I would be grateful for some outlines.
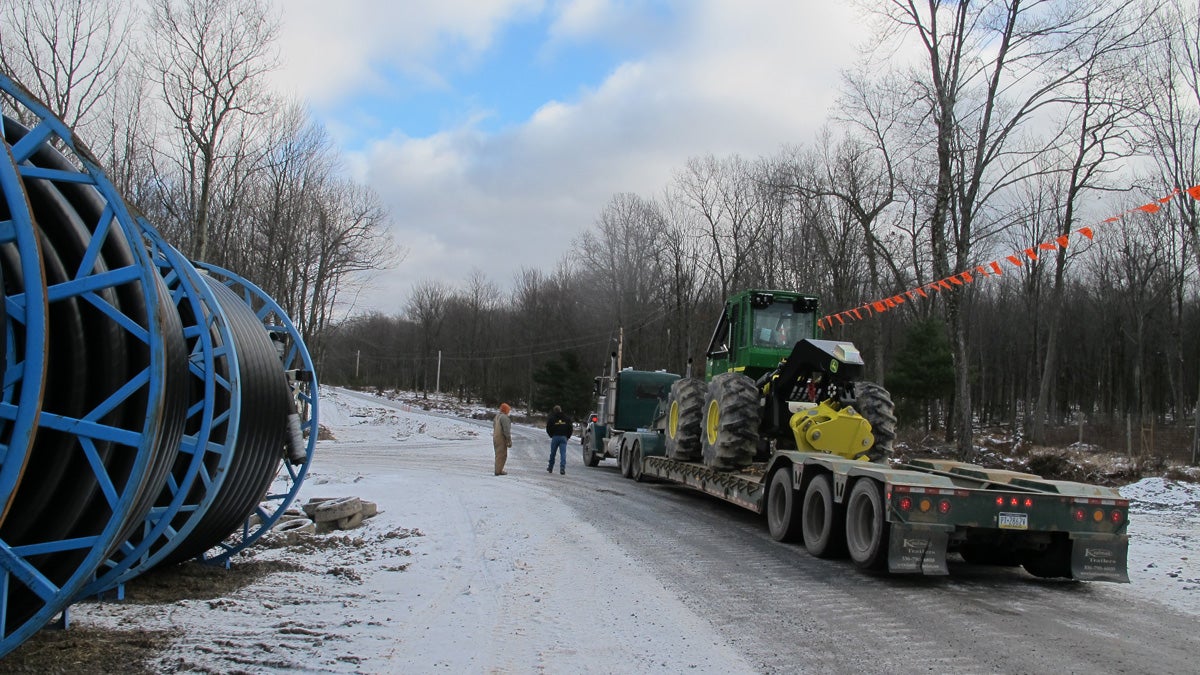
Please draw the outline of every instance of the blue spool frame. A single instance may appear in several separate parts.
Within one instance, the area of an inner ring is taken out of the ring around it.
[[[289,383],[300,414],[302,432],[307,434],[305,460],[295,467],[286,460],[281,461],[284,470],[250,518],[246,519],[239,529],[201,558],[207,562],[226,565],[230,558],[250,546],[272,528],[295,499],[311,464],[318,435],[318,385],[314,365],[302,337],[285,311],[267,294],[251,282],[229,271],[211,264],[194,263],[212,278],[233,290],[252,309],[268,331],[284,333],[289,337],[291,346],[282,358],[283,369],[290,374],[302,373],[303,377],[289,377]],[[275,489],[282,480],[284,486]]]
[[[177,548],[199,524],[219,492],[234,455],[233,445],[226,440],[237,438],[241,392],[234,340],[223,312],[209,285],[186,257],[170,245],[145,218],[138,218],[146,245],[157,268],[167,285],[184,324],[184,337],[192,346],[189,356],[189,374],[200,385],[192,389],[200,395],[188,402],[187,416],[197,430],[193,433],[185,433],[181,440],[179,453],[190,458],[182,476],[168,475],[163,488],[171,497],[166,506],[153,506],[143,521],[140,541],[136,544],[127,541],[108,559],[97,573],[97,579],[80,593],[81,597],[118,589],[118,598],[123,597],[123,584],[154,567]],[[203,490],[193,499],[189,494],[196,480],[200,480]],[[225,394],[225,403],[218,407],[218,390]],[[187,514],[182,523],[173,525],[178,514]],[[213,435],[216,427],[224,428],[224,432]]]
[[[85,255],[69,281],[46,287],[44,278],[8,299],[9,320],[24,324],[27,343],[41,331],[42,346],[29,345],[20,364],[6,364],[6,396],[9,391],[8,380],[22,377],[21,403],[25,399],[39,360],[29,360],[39,349],[44,359],[47,346],[45,321],[30,323],[38,306],[73,297],[93,307],[132,337],[148,346],[148,365],[80,419],[46,413],[39,404],[30,411],[7,403],[2,413],[10,420],[13,431],[33,437],[33,427],[54,429],[77,439],[112,514],[105,526],[95,535],[15,546],[0,540],[0,615],[7,612],[11,583],[15,579],[31,590],[42,604],[18,626],[0,636],[0,658],[46,624],[90,581],[128,520],[152,460],[158,420],[150,411],[140,432],[99,423],[107,413],[144,390],[149,408],[160,410],[165,391],[166,353],[159,325],[163,311],[175,311],[159,305],[156,285],[160,281],[140,244],[140,231],[113,186],[84,148],[78,145],[67,127],[16,83],[0,72],[0,89],[39,120],[16,144],[5,143],[7,157],[0,164],[0,183],[13,214],[21,210],[16,204],[26,203],[25,211],[8,223],[3,236],[21,243],[23,236],[37,236],[20,180],[39,179],[92,186],[106,204],[97,222],[87,224],[92,234]],[[146,304],[148,325],[142,325],[106,301],[99,292],[136,283]],[[70,551],[82,553],[80,561],[62,584],[53,583],[28,560],[35,556]],[[102,246],[112,231],[122,232],[134,264],[98,272],[95,268]],[[42,146],[55,143],[83,169],[77,172],[35,167],[27,161]],[[115,450],[135,453],[127,476],[110,476],[97,453],[96,443],[111,443]],[[11,498],[20,487],[19,471],[9,465],[21,452],[11,444],[0,477]]]
[[[4,142],[0,165],[0,194],[8,205],[10,220],[0,222],[0,244],[11,244],[17,247],[24,293],[5,297],[7,320],[3,337],[7,344],[2,398],[0,402],[0,428],[6,431],[0,442],[0,524],[4,521],[35,435],[41,407],[45,373],[45,351],[47,320],[47,302],[41,255],[29,207],[17,167],[8,146]],[[0,568],[17,571],[20,567],[0,562]],[[13,329],[13,324],[19,324],[24,328],[19,336]],[[0,557],[7,552],[0,546]]]

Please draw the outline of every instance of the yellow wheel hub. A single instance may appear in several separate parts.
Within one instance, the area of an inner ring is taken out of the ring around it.
[[[717,441],[719,424],[719,409],[717,401],[714,399],[709,403],[706,419],[706,432],[709,445],[715,445]]]
[[[669,438],[676,439],[678,430],[679,408],[678,401],[672,401],[669,411],[668,419],[667,434]]]

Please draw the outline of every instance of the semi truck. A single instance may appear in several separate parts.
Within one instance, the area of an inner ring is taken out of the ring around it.
[[[771,536],[780,542],[801,542],[810,554],[822,558],[849,558],[857,568],[903,574],[946,575],[950,556],[957,554],[965,563],[1022,566],[1033,576],[1127,583],[1128,502],[1113,488],[942,459],[892,460],[896,421],[891,395],[881,385],[861,379],[866,365],[852,342],[816,339],[817,297],[787,290],[748,290],[728,298],[709,345],[703,378],[664,372],[619,368],[615,353],[607,373],[597,379],[598,407],[581,436],[584,463],[593,467],[605,458],[617,458],[621,475],[639,482],[653,479],[685,485],[764,516]]]

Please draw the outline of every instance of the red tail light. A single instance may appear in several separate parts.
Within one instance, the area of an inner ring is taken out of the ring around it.
[[[1033,499],[1026,497],[1022,505],[1026,508],[1032,508],[1033,504]]]
[[[899,499],[898,504],[899,508],[903,511],[910,511],[913,506],[913,501],[911,497],[907,496],[904,496]]]
[[[1080,508],[1076,508],[1073,512],[1073,517],[1075,521],[1082,522],[1085,518],[1085,514],[1084,510]]]
[[[594,414],[592,414],[590,420],[593,424],[594,423],[598,422],[598,416]]]
[[[938,504],[938,509],[941,514],[947,514],[951,509],[951,503],[946,499],[941,499]]]
[[[1118,510],[1114,510],[1111,514],[1111,521],[1115,524],[1119,524],[1123,521],[1123,516],[1122,512]]]

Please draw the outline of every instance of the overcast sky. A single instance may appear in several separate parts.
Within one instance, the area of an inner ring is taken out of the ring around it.
[[[277,0],[282,8],[280,89],[304,99],[333,136],[355,178],[374,188],[388,207],[395,241],[409,251],[402,264],[379,275],[357,299],[352,311],[400,312],[413,283],[427,279],[458,285],[476,268],[504,290],[523,266],[550,272],[616,192],[656,196],[690,156],[740,154],[749,158],[772,154],[784,145],[810,142],[836,95],[841,69],[850,65],[866,32],[849,3],[809,0],[347,0],[333,4],[315,0]]]

